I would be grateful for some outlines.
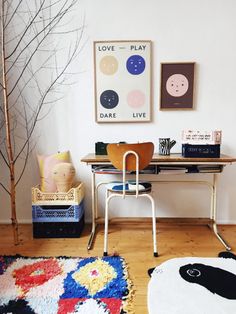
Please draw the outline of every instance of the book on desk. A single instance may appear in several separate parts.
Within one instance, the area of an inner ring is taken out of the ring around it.
[[[220,165],[182,165],[178,166],[168,165],[162,166],[164,165],[149,165],[148,167],[138,173],[143,174],[181,174],[190,173],[188,174],[199,173],[218,173],[222,172],[224,166]],[[102,166],[94,166],[92,167],[93,171],[97,174],[122,174],[122,170],[116,169],[114,166],[110,165],[106,165]],[[125,172],[128,174],[132,174],[134,172],[127,172],[129,171]]]

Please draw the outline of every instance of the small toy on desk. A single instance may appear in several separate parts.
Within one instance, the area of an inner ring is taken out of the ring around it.
[[[100,142],[96,142],[95,145],[95,154],[98,155],[107,155],[107,146],[109,143]],[[122,144],[124,144],[127,142],[122,141],[118,143]]]
[[[107,155],[107,151],[106,148],[108,144],[109,143],[100,142],[96,142],[95,145],[95,154],[98,155]]]

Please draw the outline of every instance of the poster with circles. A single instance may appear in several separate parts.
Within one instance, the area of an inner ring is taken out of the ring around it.
[[[95,83],[95,113],[97,122],[147,122],[151,120],[151,41],[145,41],[98,41],[94,42]]]
[[[193,109],[193,101],[194,79],[194,68],[195,62],[186,62],[182,63],[161,63],[161,89],[160,93],[161,97],[160,102],[160,109]]]

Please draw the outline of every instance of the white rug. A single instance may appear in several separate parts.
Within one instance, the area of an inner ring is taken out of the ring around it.
[[[148,306],[149,314],[232,314],[236,313],[236,258],[234,254],[221,252],[219,256],[225,257],[211,258],[190,257],[182,258],[175,258],[167,261],[155,268],[151,274],[151,278],[148,287]]]

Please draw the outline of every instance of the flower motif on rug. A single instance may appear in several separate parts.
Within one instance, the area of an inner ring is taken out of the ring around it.
[[[48,281],[62,272],[62,270],[59,265],[57,260],[52,258],[50,259],[44,260],[28,265],[22,267],[13,271],[12,275],[15,279],[15,284],[21,288],[22,292],[22,296],[23,296],[32,288],[43,284]]]
[[[101,259],[98,259],[94,261],[89,263],[88,263],[84,266],[80,267],[77,271],[73,273],[72,277],[75,281],[78,284],[85,287],[88,291],[89,295],[93,296],[98,292],[104,289],[117,275],[114,268],[105,261]]]
[[[0,313],[41,314],[77,314],[81,313],[112,314],[126,313],[126,307],[130,300],[131,292],[131,285],[127,273],[127,269],[124,260],[118,256],[111,256],[100,258],[67,258],[63,257],[53,258],[30,258],[18,256],[0,256]]]

